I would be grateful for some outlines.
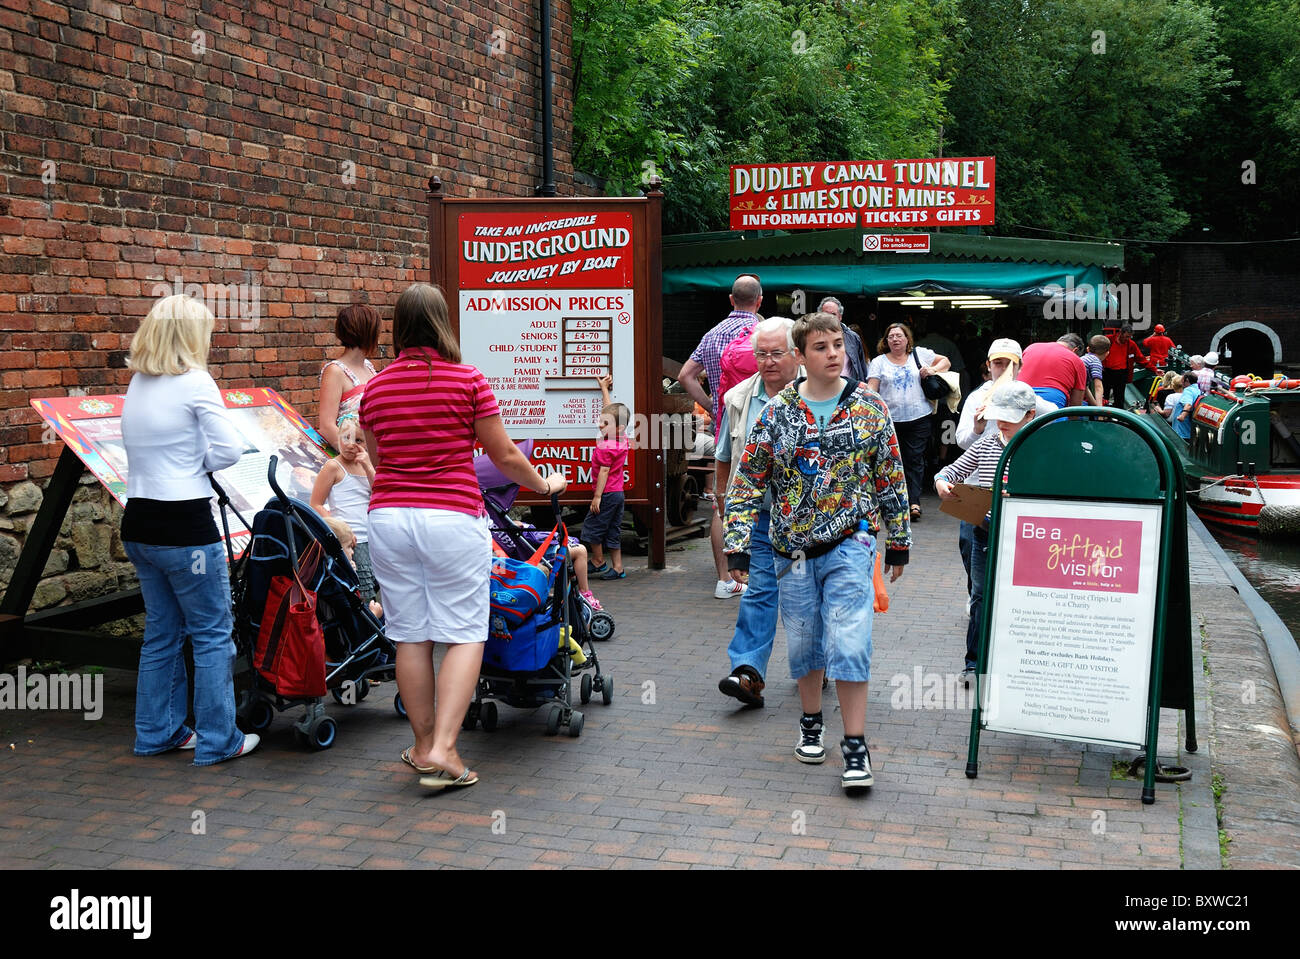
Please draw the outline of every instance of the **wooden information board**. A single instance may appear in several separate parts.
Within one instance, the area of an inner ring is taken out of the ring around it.
[[[532,462],[543,475],[558,471],[568,479],[567,504],[588,503],[594,484],[592,464],[602,403],[599,377],[613,375],[613,399],[631,410],[634,441],[625,472],[625,502],[651,531],[651,566],[662,567],[664,551],[664,460],[657,429],[646,429],[662,411],[661,356],[662,352],[660,223],[662,194],[656,190],[641,198],[453,198],[444,196],[436,177],[429,186],[430,280],[444,290],[464,361],[481,370],[496,396],[507,432],[515,441],[534,440]],[[524,492],[518,502],[541,505],[542,499]]]

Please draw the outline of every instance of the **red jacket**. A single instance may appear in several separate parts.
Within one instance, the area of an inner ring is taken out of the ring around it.
[[[1111,343],[1110,351],[1103,360],[1104,369],[1117,370],[1124,369],[1131,375],[1136,361],[1149,370],[1156,372],[1154,364],[1144,356],[1135,340],[1130,337],[1125,343],[1121,343],[1117,333],[1106,334]]]
[[[1157,366],[1164,366],[1169,352],[1175,345],[1173,340],[1164,334],[1156,334],[1145,339],[1144,344],[1147,349],[1151,362]]]

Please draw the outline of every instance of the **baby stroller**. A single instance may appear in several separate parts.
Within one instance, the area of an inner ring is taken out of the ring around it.
[[[518,492],[518,486],[500,474],[485,455],[474,462],[492,527],[495,558],[492,617],[478,684],[462,726],[468,730],[480,723],[487,732],[496,729],[498,714],[494,699],[518,708],[535,708],[549,703],[547,735],[556,735],[563,725],[572,738],[581,735],[585,715],[571,705],[574,676],[578,677],[579,702],[585,706],[596,692],[607,706],[613,701],[613,678],[602,673],[592,641],[592,625],[597,617],[604,617],[606,636],[613,633],[613,619],[606,612],[594,612],[571,584],[568,568],[567,530],[560,520],[549,534],[522,529],[506,515]],[[523,624],[510,630],[502,620],[501,602],[509,602],[497,588],[501,565],[496,556],[521,561],[538,560],[552,586],[542,605]],[[561,516],[557,497],[551,497],[554,515]]]
[[[286,495],[276,481],[277,456],[270,457],[268,482],[275,495],[255,517],[251,527],[236,510],[236,515],[252,533],[251,544],[236,563],[230,546],[226,510],[231,502],[214,479],[231,561],[231,578],[238,666],[249,674],[248,687],[241,693],[236,715],[242,727],[261,734],[270,727],[276,713],[302,703],[305,715],[293,725],[297,741],[318,750],[329,748],[336,739],[337,723],[325,713],[322,698],[327,688],[340,705],[355,705],[366,698],[372,682],[395,679],[395,646],[384,634],[383,625],[360,597],[358,575],[330,528],[310,506]],[[297,580],[305,590],[315,594],[315,615],[324,638],[323,678],[319,661],[311,663],[311,652],[293,648],[294,637],[281,628],[279,615],[263,630],[263,620],[272,612],[267,600],[276,588],[276,580]],[[289,679],[279,663],[302,656],[308,664],[301,682]],[[398,715],[406,716],[399,695],[393,703]],[[319,695],[304,695],[300,690],[307,686],[319,688]]]

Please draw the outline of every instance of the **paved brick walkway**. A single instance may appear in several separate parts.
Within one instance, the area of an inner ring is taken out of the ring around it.
[[[599,596],[618,620],[618,635],[599,652],[617,687],[613,705],[590,704],[581,739],[544,736],[544,714],[502,708],[498,731],[463,733],[461,748],[483,779],[474,789],[429,796],[397,758],[411,735],[390,707],[394,685],[381,685],[357,708],[329,707],[340,720],[339,743],[327,752],[309,753],[295,745],[287,717],[278,717],[262,749],[246,760],[195,770],[181,753],[143,760],[130,754],[134,674],[110,672],[103,720],[89,723],[70,713],[0,713],[0,867],[557,867],[895,867],[916,869],[990,867],[1054,869],[1220,867],[1208,751],[1177,759],[1196,773],[1190,785],[1159,785],[1156,805],[1140,805],[1140,782],[1111,779],[1116,750],[1000,734],[985,734],[978,780],[963,776],[970,714],[965,708],[891,709],[893,675],[959,671],[964,638],[964,576],[955,546],[957,526],[928,500],[911,567],[892,591],[892,611],[878,618],[868,722],[877,785],[865,798],[848,798],[840,790],[838,750],[822,767],[801,766],[792,755],[799,708],[779,632],[766,709],[747,711],[717,693],[737,603],[712,599],[711,559],[704,539],[670,550],[668,570],[653,574],[631,561],[628,579],[600,587]],[[1162,721],[1162,758],[1179,756],[1175,713]],[[842,727],[828,698],[828,740],[837,741]]]

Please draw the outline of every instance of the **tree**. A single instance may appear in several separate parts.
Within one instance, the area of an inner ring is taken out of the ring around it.
[[[821,159],[907,158],[933,155],[945,117],[941,66],[956,0],[917,4],[903,0],[816,0],[800,3],[760,0],[721,3],[698,0],[575,0],[575,167],[607,178],[610,193],[629,193],[651,169],[666,180],[665,232],[723,229],[727,226],[727,177],[730,164]]]
[[[948,106],[954,118],[953,152],[969,155],[994,154],[998,159],[998,231],[1011,232],[1022,226],[1094,235],[1169,238],[1188,225],[1193,201],[1184,191],[1179,163],[1197,121],[1229,79],[1226,60],[1219,52],[1214,10],[1198,0],[962,0],[963,27],[959,51],[950,63]]]

